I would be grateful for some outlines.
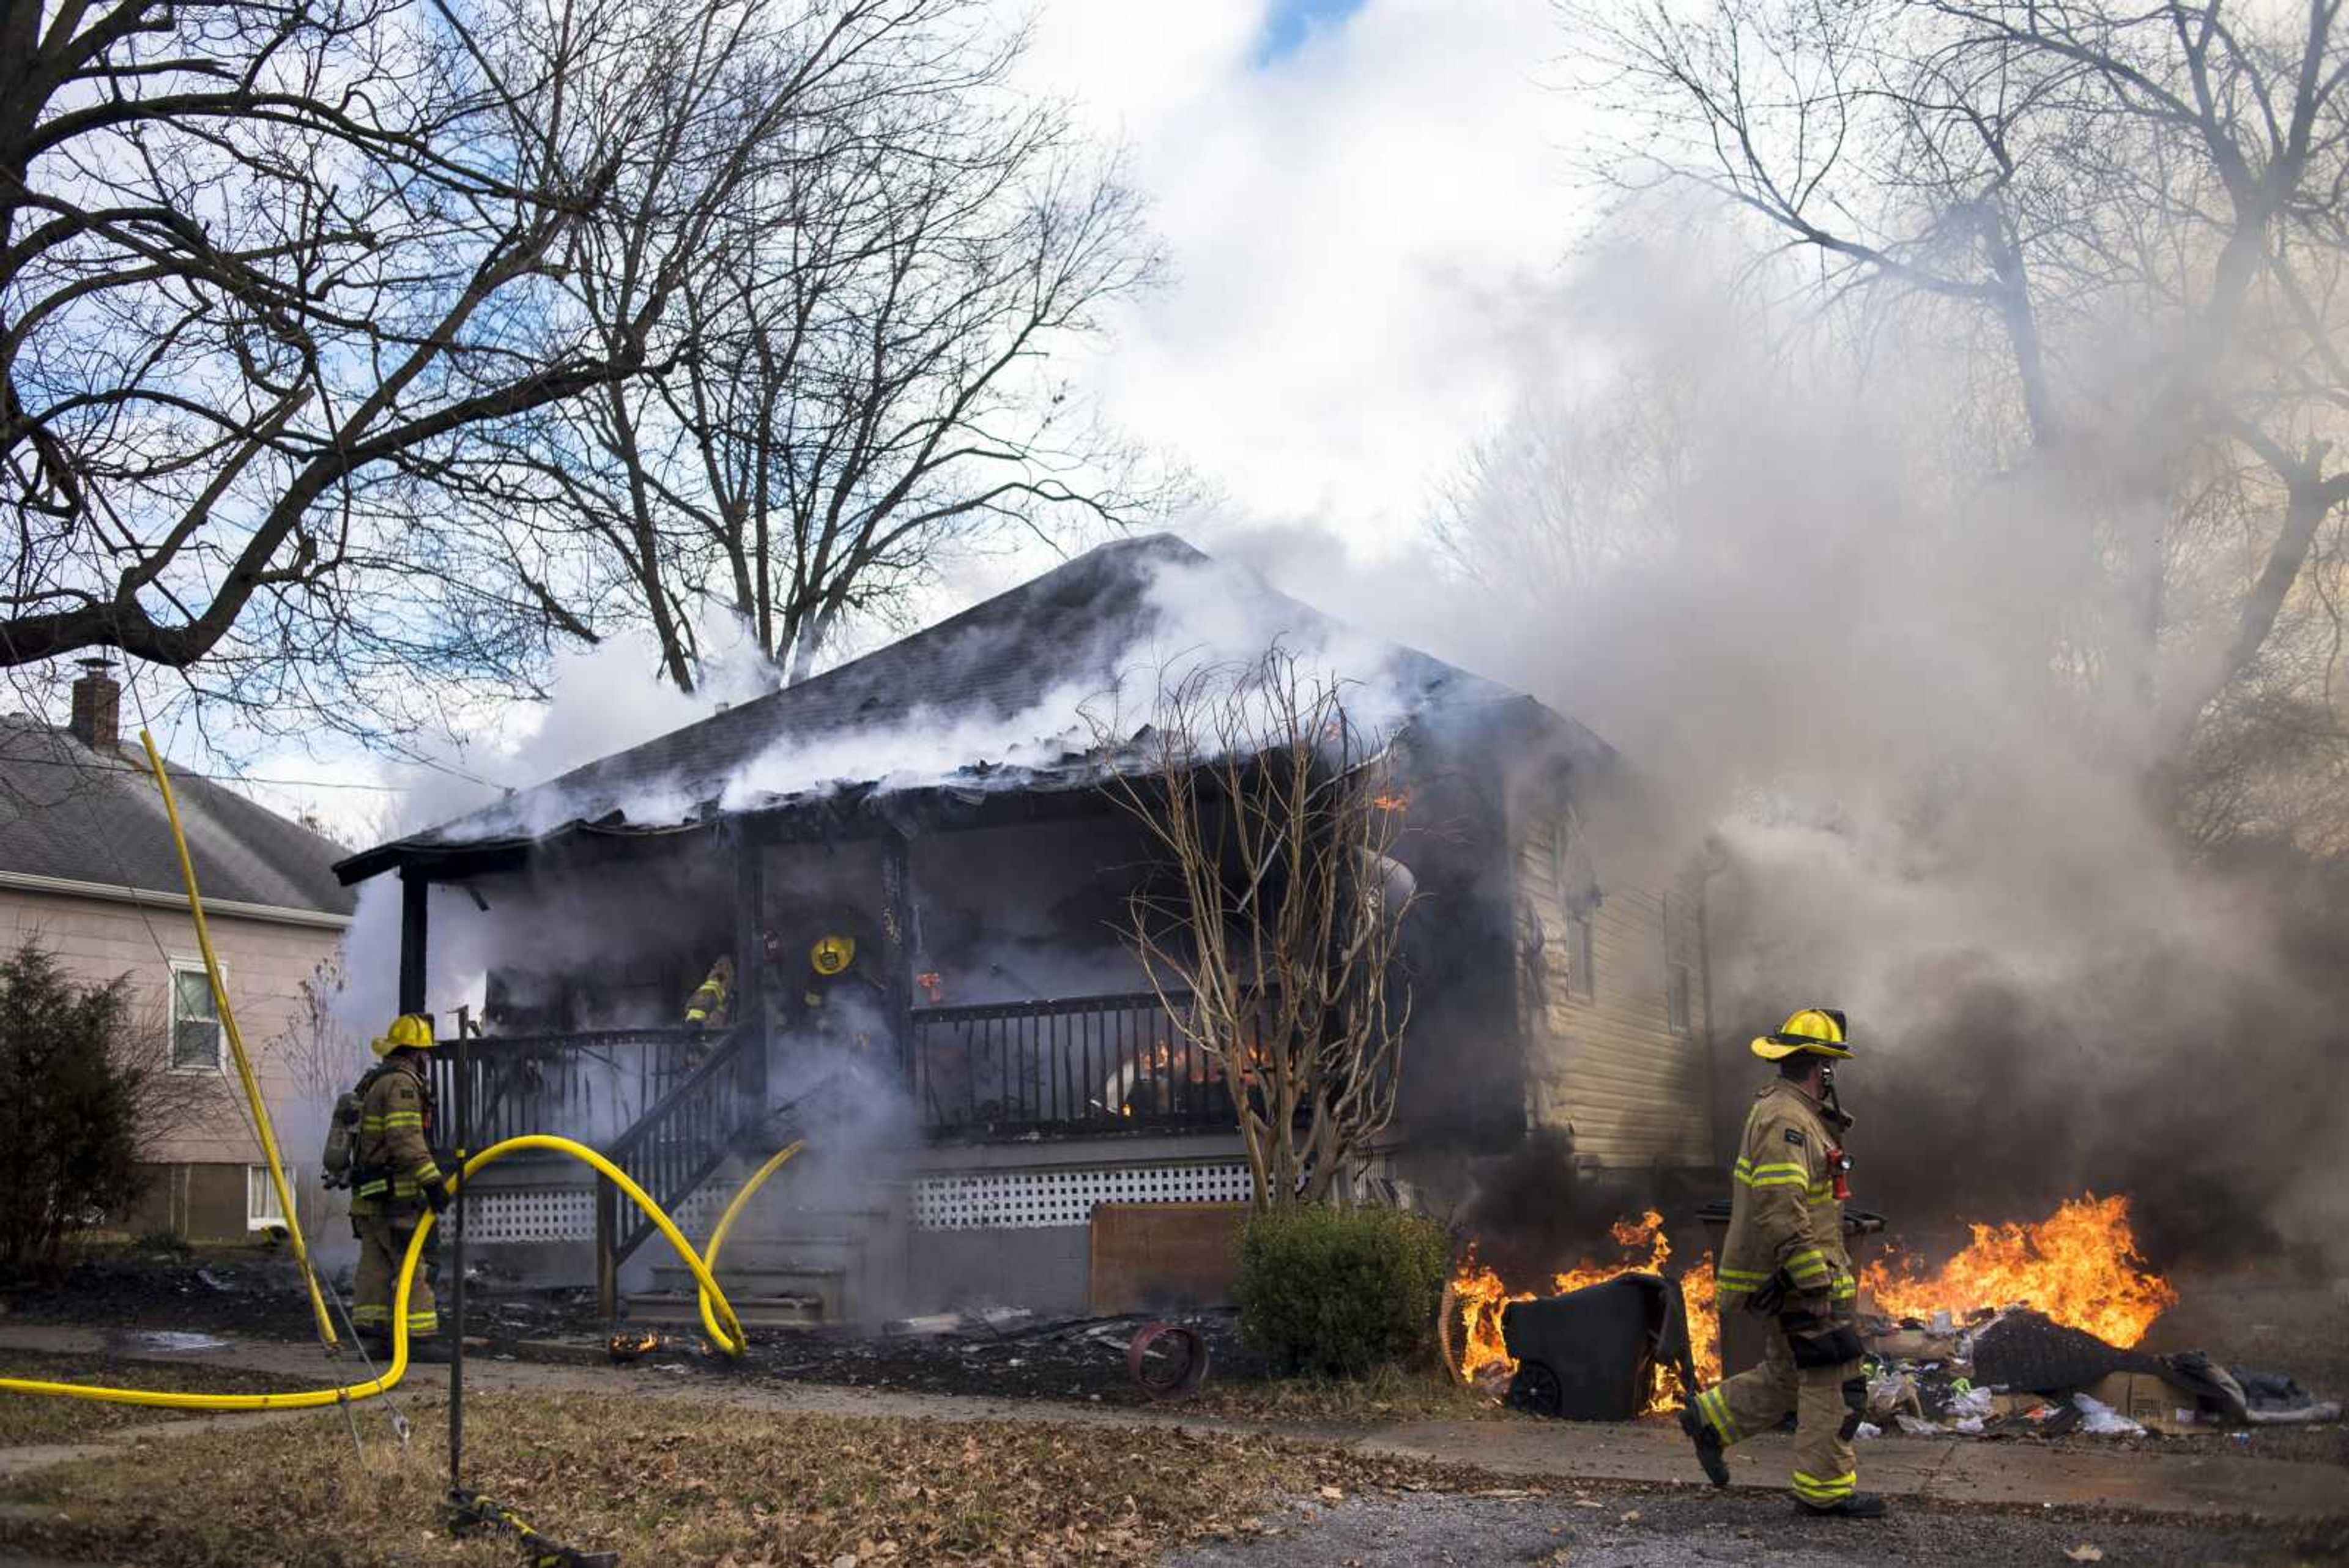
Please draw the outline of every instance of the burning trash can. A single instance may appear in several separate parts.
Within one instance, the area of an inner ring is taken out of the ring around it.
[[[1505,1397],[1509,1407],[1535,1414],[1574,1420],[1630,1421],[1649,1405],[1661,1366],[1685,1366],[1689,1343],[1685,1309],[1678,1287],[1656,1273],[1632,1272],[1588,1287],[1536,1299],[1511,1302],[1501,1313],[1501,1326],[1507,1354],[1517,1365]]]
[[[1742,1310],[1716,1310],[1723,1377],[1729,1376],[1761,1364],[1769,1325],[1764,1318]],[[1846,1206],[1842,1214],[1845,1240],[1856,1276],[1861,1271],[1869,1239],[1885,1231],[1888,1220],[1881,1213]],[[1721,1198],[1701,1207],[1698,1216],[1706,1228],[1713,1255],[1717,1258],[1723,1252],[1732,1212],[1732,1200]]]

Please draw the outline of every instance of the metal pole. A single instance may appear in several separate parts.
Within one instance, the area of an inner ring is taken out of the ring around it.
[[[464,1342],[466,1326],[465,1213],[467,1206],[467,1184],[460,1179],[450,1211],[453,1221],[453,1320],[450,1382],[450,1483],[452,1493],[462,1486]],[[471,1141],[471,1088],[470,1033],[460,1026],[456,1049],[455,1127],[456,1135],[455,1157],[460,1168],[469,1154]]]

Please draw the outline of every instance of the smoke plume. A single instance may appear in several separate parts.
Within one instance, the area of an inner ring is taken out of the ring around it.
[[[1761,1066],[1744,1045],[1799,1005],[1839,1005],[1850,1012],[1858,1056],[1842,1071],[1861,1198],[1917,1229],[2036,1216],[2082,1189],[2130,1193],[2158,1262],[2228,1261],[2282,1245],[2339,1260],[2349,1180],[2324,1151],[2349,1144],[2343,872],[2261,821],[2218,841],[2180,829],[2194,784],[2121,655],[2132,610],[2110,582],[2106,446],[2080,466],[2020,462],[2010,432],[1970,416],[1963,362],[1920,331],[1855,348],[1792,335],[1764,308],[1742,305],[1702,251],[1596,258],[1560,300],[1559,353],[1511,425],[1474,455],[1444,510],[1438,546],[1457,592],[1439,602],[1419,561],[1358,574],[1345,610],[1532,691],[1623,748],[1673,855],[1713,839],[1721,870],[1709,883],[1722,1122],[1731,1137]],[[2155,691],[2209,652],[2199,606],[2236,562],[2187,555],[2171,564],[2178,618],[2147,684]],[[1251,542],[1277,581],[1313,552],[1278,533]]]

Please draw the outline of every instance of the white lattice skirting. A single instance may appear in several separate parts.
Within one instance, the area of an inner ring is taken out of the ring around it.
[[[595,1189],[586,1186],[488,1189],[474,1194],[466,1214],[467,1241],[486,1244],[592,1241],[595,1237]],[[733,1189],[712,1185],[698,1189],[672,1211],[672,1216],[690,1240],[705,1240]]]
[[[915,1228],[926,1231],[1059,1227],[1087,1225],[1096,1203],[1244,1201],[1251,1195],[1250,1178],[1246,1163],[1001,1173],[924,1179],[914,1185]]]

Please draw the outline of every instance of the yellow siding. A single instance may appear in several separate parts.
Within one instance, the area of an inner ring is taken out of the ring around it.
[[[1539,934],[1530,1019],[1536,1117],[1543,1125],[1569,1129],[1578,1158],[1615,1168],[1705,1163],[1711,1159],[1709,1085],[1702,1044],[1706,1030],[1693,881],[1671,888],[1602,885],[1591,923],[1592,972],[1588,998],[1572,972],[1575,940],[1568,888],[1560,887],[1558,843],[1576,830],[1562,817],[1533,827],[1519,847],[1518,874],[1525,915]],[[1685,967],[1690,1028],[1677,1033],[1670,1018],[1670,973],[1674,963]],[[1585,883],[1580,859],[1571,856],[1567,883]]]

